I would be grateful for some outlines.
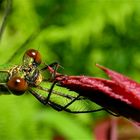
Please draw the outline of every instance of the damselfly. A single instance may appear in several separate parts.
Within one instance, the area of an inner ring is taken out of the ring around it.
[[[135,121],[139,124],[140,122],[140,100],[139,95],[135,94],[139,89],[139,84],[124,76],[99,65],[97,66],[102,69],[109,75],[114,78],[112,80],[108,80],[100,78],[96,78],[87,76],[71,76],[59,74],[56,70],[59,64],[55,63],[51,64],[52,65],[43,66],[43,68],[39,69],[39,65],[41,64],[41,55],[37,50],[31,49],[26,51],[23,57],[23,61],[21,65],[13,66],[6,70],[2,70],[0,71],[5,77],[0,84],[0,91],[5,93],[12,93],[16,95],[22,95],[27,91],[36,97],[39,101],[45,105],[48,104],[56,110],[61,111],[63,110],[72,113],[84,113],[95,112],[99,111],[104,110],[115,116],[119,116],[120,115],[131,119]],[[52,75],[52,77],[49,81],[53,83],[50,88],[47,87],[47,83],[48,79],[43,76],[43,71],[46,71],[47,68]],[[56,84],[63,87],[75,92],[61,91],[53,90]],[[103,107],[96,110],[95,103]],[[80,103],[82,103],[84,107],[80,106],[80,109],[74,106],[79,106]],[[120,77],[120,80],[116,79]],[[130,89],[134,87],[134,90]],[[52,67],[55,66],[55,69]]]

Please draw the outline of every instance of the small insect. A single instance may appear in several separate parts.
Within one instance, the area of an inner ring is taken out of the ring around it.
[[[112,80],[108,80],[101,78],[92,77],[86,76],[73,76],[63,75],[59,73],[56,72],[51,66],[47,66],[42,69],[48,69],[51,74],[56,75],[51,80],[53,83],[51,90],[52,90],[55,85],[56,84],[62,87],[64,87],[70,90],[70,91],[74,91],[78,93],[77,97],[67,104],[65,107],[66,108],[76,101],[82,97],[84,97],[93,102],[94,102],[103,107],[102,110],[105,110],[111,114],[115,116],[123,116],[127,118],[135,121],[137,125],[140,125],[140,94],[139,96],[140,90],[140,84],[121,74],[106,68],[97,64],[97,66],[107,73],[111,79]],[[74,113],[83,113],[94,112],[97,110],[89,110],[87,111],[78,111]],[[48,96],[48,99],[51,95],[51,92]],[[52,64],[52,66],[54,65],[58,65],[56,64]]]

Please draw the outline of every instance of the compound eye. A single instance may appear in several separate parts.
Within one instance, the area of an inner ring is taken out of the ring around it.
[[[18,77],[12,77],[7,83],[7,85],[9,89],[13,94],[17,95],[21,95],[28,89],[28,85],[26,81],[22,78]]]
[[[39,65],[40,63],[41,65],[41,56],[39,52],[40,51],[38,51],[34,49],[30,49],[26,51],[25,54],[30,57],[33,58],[35,64]]]

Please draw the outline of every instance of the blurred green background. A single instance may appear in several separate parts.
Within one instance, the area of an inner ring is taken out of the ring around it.
[[[117,1],[111,0],[41,0],[37,1],[33,0],[0,0],[0,22],[2,23],[3,18],[5,15],[5,10],[8,5],[7,2],[12,2],[12,7],[5,23],[5,27],[0,42],[0,64],[5,65],[8,63],[17,64],[21,63],[23,54],[28,48],[34,48],[39,50],[42,55],[43,62],[48,64],[57,61],[64,67],[63,73],[71,75],[85,75],[105,77],[105,75],[99,69],[95,67],[95,63],[98,63],[131,77],[137,81],[140,81],[140,2],[136,0],[130,1],[121,0]],[[3,94],[0,98],[0,139],[5,140],[32,140],[30,139],[39,140],[78,140],[82,139],[87,140],[93,140],[95,137],[94,129],[97,125],[96,123],[106,117],[107,117],[107,114],[103,112],[87,114],[81,114],[75,115],[63,112],[58,112],[49,107],[45,107],[30,94],[18,97],[13,95],[5,96]]]

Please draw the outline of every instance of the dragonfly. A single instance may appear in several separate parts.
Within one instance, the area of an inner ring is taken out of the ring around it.
[[[140,84],[133,80],[119,73],[97,64],[97,68],[98,67],[106,73],[111,79],[112,80],[108,80],[106,79],[87,76],[74,76],[64,75],[57,72],[56,69],[53,69],[53,66],[57,67],[59,65],[55,63],[42,68],[45,70],[46,68],[53,76],[51,80],[51,82],[53,82],[52,86],[50,90],[53,90],[53,89],[56,84],[62,87],[64,87],[70,90],[70,91],[74,91],[78,93],[77,97],[70,101],[65,107],[65,108],[72,105],[75,101],[79,100],[79,98],[84,97],[93,102],[103,107],[102,109],[115,116],[122,116],[129,119],[134,121],[139,127],[140,125],[140,94],[139,96],[140,90]],[[89,110],[87,111],[80,111],[75,113],[82,113],[95,112],[95,110]],[[50,92],[47,98],[51,97],[51,91]]]

